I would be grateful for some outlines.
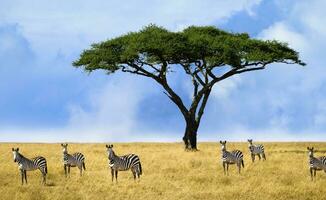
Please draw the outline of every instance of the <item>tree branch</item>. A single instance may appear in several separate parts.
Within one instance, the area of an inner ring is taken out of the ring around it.
[[[138,66],[137,64],[133,63],[127,63],[130,68],[135,69],[133,70],[129,69],[125,66],[122,67],[122,71],[125,72],[127,72],[140,75],[152,78],[158,82],[160,81],[160,77],[159,77],[148,71],[143,68],[141,67],[143,66]]]
[[[181,62],[181,65],[183,68],[186,74],[190,75],[193,78],[191,79],[196,79],[196,82],[201,84],[203,86],[205,85],[204,81],[198,76],[198,74],[200,71],[199,69],[195,70],[192,72],[190,68],[189,64],[182,64]]]
[[[148,77],[151,77],[146,73],[144,73],[137,69],[133,69],[133,70],[127,68],[129,67],[124,66],[123,65],[121,69],[123,73],[124,72],[128,72],[134,74],[140,75]]]
[[[148,63],[138,59],[137,62],[141,64],[141,66],[146,65],[153,69],[155,71],[159,73],[162,71],[160,70],[152,64]]]
[[[204,115],[204,110],[206,106],[207,102],[211,92],[211,88],[209,89],[208,89],[206,93],[205,93],[200,106],[196,119],[197,126],[198,124],[199,126],[203,113]]]
[[[235,74],[239,74],[244,72],[253,71],[265,69],[265,64],[264,66],[252,68],[245,69],[236,71]]]
[[[197,96],[198,92],[198,86],[199,86],[197,81],[196,81],[194,77],[193,76],[192,81],[194,86],[193,99]]]
[[[162,81],[164,82],[161,82],[161,84],[166,91],[164,91],[164,95],[165,93],[177,106],[182,113],[185,118],[188,116],[188,111],[184,104],[182,100],[170,87],[166,81]]]

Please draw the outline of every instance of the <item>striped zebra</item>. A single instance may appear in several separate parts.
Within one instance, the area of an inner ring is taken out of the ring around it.
[[[326,171],[326,158],[325,156],[319,157],[318,158],[314,157],[314,147],[307,147],[309,158],[309,166],[310,170],[311,180],[313,180],[313,175],[316,179],[316,171],[319,170],[324,170],[325,173]]]
[[[65,175],[67,178],[67,171],[70,177],[70,167],[78,167],[80,171],[80,176],[82,176],[82,173],[83,169],[86,170],[85,165],[85,158],[83,154],[78,152],[77,152],[73,154],[69,154],[67,148],[68,144],[67,143],[65,144],[61,144],[63,152],[63,160]]]
[[[43,179],[42,180],[42,181],[44,185],[46,184],[47,164],[46,160],[44,157],[40,156],[34,157],[36,158],[29,159],[25,157],[21,154],[19,152],[19,148],[14,149],[13,147],[12,149],[14,161],[18,163],[18,169],[20,170],[21,174],[22,186],[24,183],[24,179],[26,184],[27,184],[27,171],[33,171],[38,169],[41,171]]]
[[[227,151],[226,148],[226,141],[220,141],[222,152],[222,161],[224,172],[224,174],[228,174],[229,165],[232,164],[237,164],[239,175],[241,170],[241,164],[244,169],[244,165],[243,154],[240,150],[235,150],[231,152]],[[226,170],[225,168],[226,166]]]
[[[266,157],[264,151],[264,146],[260,144],[253,145],[253,141],[252,139],[248,139],[249,145],[249,149],[251,154],[252,162],[256,161],[255,160],[255,156],[257,155],[259,159],[260,161],[261,159],[261,155],[265,161],[266,159]]]
[[[118,171],[128,171],[130,168],[133,174],[134,180],[136,180],[136,177],[140,178],[140,175],[142,175],[142,169],[140,160],[138,156],[138,155],[133,154],[129,154],[122,156],[117,156],[113,150],[113,146],[112,144],[110,145],[106,145],[108,156],[109,162],[109,166],[111,169],[112,183],[115,175],[116,181],[117,182]]]

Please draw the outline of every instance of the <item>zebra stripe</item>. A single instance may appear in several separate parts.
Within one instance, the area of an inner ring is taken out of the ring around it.
[[[228,173],[229,165],[232,164],[237,164],[239,174],[240,174],[241,168],[241,164],[244,169],[244,165],[243,154],[240,150],[235,150],[231,152],[227,151],[226,148],[226,141],[220,141],[221,146],[222,150],[222,161],[224,172],[224,174],[226,174]],[[226,166],[226,170],[225,168]]]
[[[308,151],[309,159],[309,166],[310,170],[311,180],[313,180],[313,177],[316,177],[316,171],[323,170],[326,172],[326,158],[325,156],[319,157],[318,158],[314,157],[314,147],[307,147]]]
[[[82,171],[83,169],[86,170],[85,165],[85,158],[83,154],[78,152],[77,152],[73,154],[69,154],[67,148],[68,144],[61,144],[63,151],[63,161],[65,174],[66,178],[68,173],[70,176],[70,167],[78,167],[80,171],[80,176],[82,176]]]
[[[27,171],[33,171],[39,169],[42,174],[42,180],[43,184],[46,184],[47,164],[46,160],[44,157],[40,156],[34,157],[36,158],[29,159],[25,157],[21,154],[19,152],[19,148],[16,149],[12,148],[13,155],[14,159],[15,160],[13,161],[18,163],[18,167],[21,172],[22,182],[22,186],[24,182],[24,179],[26,184],[27,184]]]
[[[260,161],[261,159],[261,155],[265,161],[266,160],[266,156],[264,150],[264,146],[260,144],[258,144],[254,145],[252,142],[253,140],[252,139],[248,139],[249,145],[249,150],[251,154],[252,162],[254,162],[256,154],[258,157]]]
[[[111,168],[112,182],[113,182],[115,176],[117,182],[117,179],[118,171],[126,171],[130,169],[132,171],[134,178],[135,181],[136,177],[140,178],[140,176],[142,173],[142,169],[140,160],[138,155],[132,154],[130,154],[122,156],[117,156],[113,150],[113,145],[106,145],[107,151],[108,152],[109,166]]]

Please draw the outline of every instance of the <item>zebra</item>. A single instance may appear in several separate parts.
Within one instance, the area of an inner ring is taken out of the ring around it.
[[[313,152],[314,154],[314,147],[307,147],[309,158],[309,166],[310,170],[311,180],[313,180],[313,175],[316,179],[316,171],[319,170],[324,170],[325,173],[326,171],[326,158],[325,156],[319,157],[318,158],[314,157]]]
[[[61,144],[63,152],[63,160],[65,175],[67,178],[67,171],[70,177],[70,167],[78,167],[80,171],[80,176],[82,176],[82,171],[83,169],[86,170],[85,163],[85,158],[83,154],[78,152],[77,152],[73,154],[69,154],[67,148],[68,144],[67,143],[65,144]]]
[[[136,180],[136,177],[140,178],[140,175],[142,175],[142,168],[140,160],[138,156],[138,155],[133,154],[129,154],[122,156],[117,156],[113,150],[113,146],[112,144],[110,145],[106,145],[108,156],[109,162],[109,166],[111,169],[112,183],[114,180],[114,175],[117,183],[118,170],[119,171],[128,171],[130,168],[133,174],[134,180]]]
[[[240,150],[234,150],[231,152],[227,151],[226,148],[226,141],[220,141],[222,152],[222,161],[224,172],[224,174],[228,174],[229,165],[232,164],[237,164],[239,175],[241,170],[241,164],[244,169],[244,165],[243,154]],[[226,170],[225,168],[226,166]]]
[[[248,139],[249,145],[249,149],[251,154],[252,162],[256,161],[255,160],[255,156],[257,155],[259,159],[260,161],[261,159],[261,155],[265,161],[266,160],[266,156],[264,152],[264,146],[260,144],[254,145],[253,145],[252,141],[253,141],[252,139]]]
[[[12,150],[14,161],[18,163],[18,169],[20,170],[21,174],[22,186],[24,183],[24,179],[26,184],[27,184],[27,171],[33,171],[39,169],[42,174],[42,181],[45,186],[46,182],[46,174],[48,173],[47,168],[47,163],[45,158],[41,156],[38,156],[31,159],[29,159],[25,157],[21,154],[19,152],[19,148],[12,148]]]

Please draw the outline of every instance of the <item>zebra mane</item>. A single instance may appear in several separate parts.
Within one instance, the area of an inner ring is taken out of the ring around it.
[[[18,157],[25,159],[28,159],[26,157],[19,152],[17,152]]]
[[[113,156],[117,156],[117,154],[112,150],[114,149],[111,149]]]

